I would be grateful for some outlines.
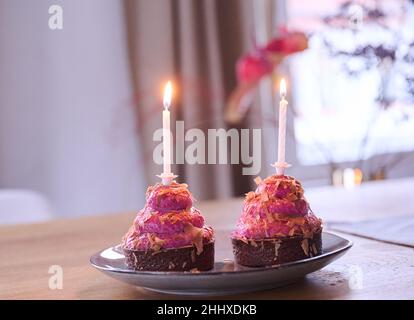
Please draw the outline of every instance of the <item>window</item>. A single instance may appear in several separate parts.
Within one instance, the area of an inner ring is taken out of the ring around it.
[[[294,104],[296,114],[294,122],[298,161],[305,165],[310,165],[367,159],[375,155],[414,150],[414,6],[412,1],[338,1],[324,0],[310,1],[290,0],[288,4],[289,27],[307,32],[310,36],[309,41],[309,49],[291,58],[291,70]]]

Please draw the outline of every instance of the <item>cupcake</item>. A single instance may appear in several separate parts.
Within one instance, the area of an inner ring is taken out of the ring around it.
[[[182,184],[172,181],[169,185],[157,184],[148,188],[146,194],[146,205],[137,215],[131,227],[123,239],[122,246],[127,266],[135,270],[160,271],[186,271],[195,270],[204,271],[214,268],[214,236],[213,229],[205,224],[204,218],[198,209],[193,207],[193,198],[186,184]]]
[[[273,175],[263,180],[256,180],[258,185],[255,191],[249,192],[246,196],[242,213],[237,223],[236,229],[232,232],[231,237],[235,259],[238,264],[253,267],[269,266],[293,261],[311,257],[321,254],[322,250],[322,221],[314,215],[304,196],[304,191],[300,182],[292,177],[284,175]]]

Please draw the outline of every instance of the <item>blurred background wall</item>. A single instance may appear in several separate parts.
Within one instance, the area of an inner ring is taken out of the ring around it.
[[[52,203],[54,216],[62,216],[113,212],[136,209],[142,202],[145,189],[139,139],[136,128],[135,113],[131,103],[133,91],[129,66],[124,7],[123,1],[79,1],[50,1],[0,0],[0,187],[5,188],[21,188],[35,190],[45,195]],[[64,25],[62,30],[50,30],[48,26],[49,15],[48,9],[51,4],[61,4],[63,8]]]

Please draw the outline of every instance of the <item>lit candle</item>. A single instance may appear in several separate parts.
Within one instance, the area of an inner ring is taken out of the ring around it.
[[[172,180],[176,177],[171,171],[171,142],[170,119],[170,114],[169,107],[171,106],[172,94],[172,85],[170,81],[168,81],[165,87],[164,91],[163,104],[164,108],[163,113],[163,155],[164,153],[163,160],[163,173],[159,176],[162,180],[162,184],[166,185],[170,184]]]
[[[168,81],[165,87],[163,101],[164,110],[163,111],[163,149],[164,153],[163,172],[165,174],[171,174],[171,151],[170,128],[170,113],[169,108],[171,104],[172,92],[172,88],[171,83],[172,82]]]
[[[286,99],[287,90],[286,89],[286,82],[284,78],[282,78],[280,84],[280,93],[281,99],[279,105],[279,117],[278,140],[278,157],[277,162],[273,165],[276,169],[278,175],[284,175],[285,167],[286,169],[289,165],[285,160],[285,153],[286,131],[286,118],[288,102]]]

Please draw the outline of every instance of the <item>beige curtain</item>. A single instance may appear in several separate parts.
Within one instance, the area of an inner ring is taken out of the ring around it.
[[[161,126],[161,108],[162,86],[168,78],[173,78],[177,91],[172,112],[174,120],[185,120],[185,129],[198,128],[206,132],[208,128],[227,128],[223,120],[223,112],[227,96],[236,83],[234,67],[237,58],[251,46],[252,32],[251,1],[237,0],[221,1],[217,0],[201,1],[186,0],[164,1],[126,0],[125,4],[131,64],[135,89],[135,104],[145,162],[147,183],[155,183],[162,168],[152,160],[153,149],[160,142],[153,142],[152,136],[154,131]],[[187,182],[197,199],[218,198],[241,194],[249,188],[250,177],[241,175],[241,167],[233,165],[184,165],[175,165],[174,172],[179,174],[178,180]]]

